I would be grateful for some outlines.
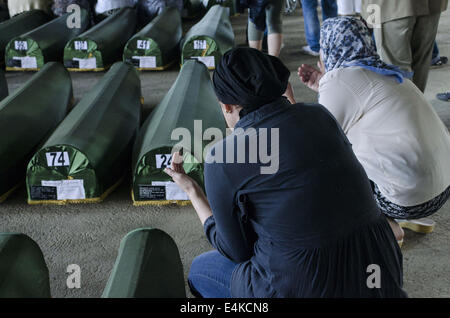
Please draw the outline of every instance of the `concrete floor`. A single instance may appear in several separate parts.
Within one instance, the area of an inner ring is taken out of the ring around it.
[[[47,206],[27,206],[24,186],[15,192],[0,208],[0,232],[21,232],[30,236],[41,246],[50,271],[52,297],[99,297],[102,293],[117,255],[118,246],[123,236],[133,229],[144,227],[160,228],[170,234],[178,244],[186,275],[194,257],[211,249],[205,238],[200,224],[192,207],[133,207],[129,196],[130,180],[126,181],[102,203],[91,205]],[[404,287],[411,297],[450,297],[450,276],[448,272],[450,261],[450,201],[434,217],[437,223],[435,232],[426,236],[407,232],[403,249],[404,259]],[[280,57],[293,73],[291,79],[297,101],[312,102],[317,100],[316,94],[302,86],[296,75],[296,69],[302,63],[315,64],[316,60],[299,53],[300,46],[305,45],[303,21],[299,10],[293,15],[284,18],[285,35],[285,46]],[[141,74],[142,89],[145,100],[145,113],[148,114],[159,102],[177,77],[178,67],[163,72]],[[429,84],[426,95],[438,112],[444,122],[450,128],[450,103],[439,102],[435,98],[436,93],[450,90],[450,66],[431,71]],[[77,102],[103,74],[73,74],[74,92]],[[442,55],[450,56],[450,12],[446,12],[442,17],[438,36],[438,40]],[[70,264],[79,264],[82,271],[82,280],[81,289],[70,290],[66,286],[66,267]],[[246,16],[240,16],[232,19],[238,45],[244,45]],[[10,92],[14,91],[29,78],[32,74],[10,73],[7,76]]]

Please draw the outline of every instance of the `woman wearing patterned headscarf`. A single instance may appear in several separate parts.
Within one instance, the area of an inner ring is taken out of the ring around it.
[[[299,75],[303,83],[319,92],[319,103],[323,105],[334,115],[352,144],[356,155],[363,166],[372,182],[373,192],[381,211],[391,219],[390,224],[399,241],[403,239],[403,231],[399,225],[424,233],[428,233],[433,230],[434,222],[429,219],[423,219],[439,210],[450,196],[450,136],[447,129],[425,97],[409,78],[412,74],[405,73],[395,66],[387,64],[381,61],[367,27],[363,21],[354,17],[340,17],[325,21],[321,33],[321,59],[318,70],[303,64],[299,69]]]
[[[204,227],[205,234],[215,250],[199,255],[191,265],[188,281],[193,294],[202,297],[402,297],[407,296],[402,289],[402,255],[386,219],[379,210],[373,198],[369,181],[363,169],[352,152],[351,146],[332,116],[320,105],[291,104],[282,96],[287,87],[290,72],[279,59],[249,48],[236,48],[225,53],[213,76],[214,87],[226,120],[233,133],[213,146],[205,163],[205,181],[206,195],[200,187],[185,174],[177,152],[172,161],[172,169],[165,170],[188,195]],[[377,285],[369,284],[367,271],[370,264],[378,264],[381,275]]]

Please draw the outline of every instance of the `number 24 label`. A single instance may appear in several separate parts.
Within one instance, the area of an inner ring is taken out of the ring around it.
[[[170,154],[160,154],[156,155],[156,168],[158,169],[162,169],[168,167],[170,167],[172,158],[172,155]]]
[[[47,163],[48,167],[52,167],[69,166],[70,162],[68,152],[48,152],[50,153],[46,153],[46,155]]]

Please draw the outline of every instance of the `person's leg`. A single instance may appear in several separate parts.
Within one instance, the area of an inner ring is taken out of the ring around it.
[[[282,12],[283,8],[284,0],[276,0],[276,1],[267,5],[266,10],[266,22],[268,29],[268,51],[269,55],[278,57],[280,53],[282,45]]]
[[[416,17],[409,17],[407,18],[399,19],[383,23],[381,27],[373,29],[378,53],[384,62],[396,65],[407,71],[412,71],[413,54],[411,47],[411,42],[413,35],[414,26],[416,22]]]
[[[321,1],[322,11],[322,16],[324,22],[327,18],[337,17],[338,13],[338,6],[336,0],[323,0]]]
[[[415,25],[413,35],[411,41],[412,54],[413,58],[412,63],[412,68],[414,72],[413,82],[424,92],[426,87],[430,66],[430,62],[438,28],[440,13],[438,14],[417,17],[417,21]]]
[[[320,24],[317,11],[317,7],[318,3],[317,0],[301,0],[304,19],[305,30],[305,34],[307,43],[311,50],[318,53],[320,49]]]
[[[262,43],[264,32],[258,29],[254,23],[249,19],[248,22],[248,36],[249,46],[256,49],[260,51],[262,50]]]
[[[207,252],[195,258],[191,266],[188,278],[188,283],[192,293],[195,297],[212,298],[231,298],[231,279],[234,270],[238,264],[231,261],[219,253],[219,252],[215,250],[213,251]]]
[[[440,53],[439,50],[436,40],[434,43],[432,54],[432,60],[434,60],[438,58],[439,58]]]

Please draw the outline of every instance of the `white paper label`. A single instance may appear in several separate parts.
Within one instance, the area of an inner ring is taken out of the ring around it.
[[[172,182],[152,182],[152,186],[165,186],[166,190],[166,200],[189,200],[189,198],[187,195],[176,183]]]
[[[84,180],[80,179],[72,180],[48,181],[41,181],[41,185],[44,186],[57,187],[57,200],[77,200],[86,199],[85,191],[84,186]]]
[[[139,60],[139,68],[156,68],[156,57],[154,56],[134,56],[131,58]]]
[[[68,152],[48,152],[47,154],[46,152],[47,166],[50,167],[54,167],[69,166],[70,162]]]
[[[166,167],[170,167],[172,159],[172,155],[170,154],[158,154],[155,156],[156,162],[156,168],[158,169],[162,169]]]
[[[37,62],[36,57],[31,57],[28,56],[24,57],[13,57],[14,60],[20,60],[21,62],[21,68],[28,69],[36,69],[37,67]]]
[[[96,58],[94,56],[93,58],[83,59],[78,58],[74,58],[72,59],[79,62],[79,69],[95,69],[97,66]]]
[[[207,49],[207,41],[205,40],[194,40],[193,43],[194,41],[193,45],[194,43],[194,49],[197,50],[203,50]]]
[[[22,51],[27,51],[28,49],[27,41],[16,41],[14,42],[15,50]]]
[[[209,68],[214,68],[215,66],[215,60],[214,56],[206,56],[202,57],[192,57],[203,63]]]
[[[74,41],[74,44],[75,50],[80,50],[78,51],[84,50],[88,51],[88,45],[87,41]]]
[[[149,50],[150,48],[150,41],[146,40],[137,40],[137,47],[138,49]]]

